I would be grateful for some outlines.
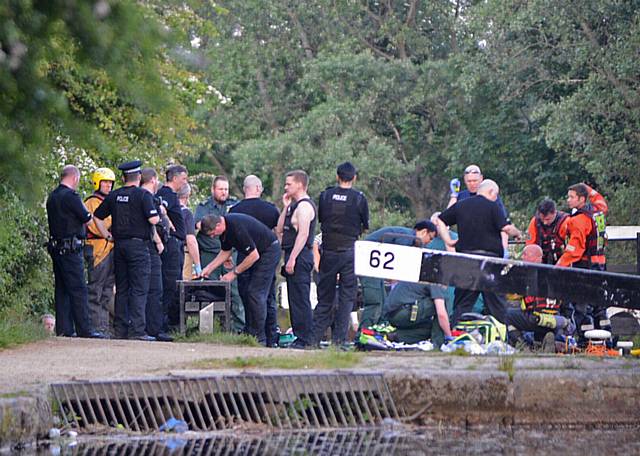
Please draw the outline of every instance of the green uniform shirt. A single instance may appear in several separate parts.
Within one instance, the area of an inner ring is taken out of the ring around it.
[[[438,298],[445,299],[446,291],[446,287],[438,285],[434,285],[422,283],[399,282],[390,292],[385,302],[383,313],[385,315],[392,313],[404,305],[412,305],[417,301],[421,301],[427,298],[432,300]]]
[[[223,203],[216,202],[212,197],[207,198],[209,199],[197,205],[194,217],[195,223],[200,222],[205,216],[210,215],[225,216],[228,212],[229,208],[235,204],[235,200],[228,200]],[[209,236],[199,231],[196,236],[201,256],[201,263],[204,265],[209,263],[221,251],[221,244],[218,236],[214,237]]]

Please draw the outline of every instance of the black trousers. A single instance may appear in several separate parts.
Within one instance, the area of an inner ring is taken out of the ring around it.
[[[474,306],[480,294],[483,296],[485,308],[488,312],[491,315],[501,322],[506,324],[506,315],[507,305],[506,300],[503,295],[484,291],[476,291],[456,288],[454,295],[454,306],[453,325],[456,324],[464,313],[472,312]]]
[[[265,323],[265,331],[267,339],[267,347],[272,347],[278,343],[278,304],[276,301],[276,274],[274,270],[273,277],[267,298],[267,317]],[[247,289],[251,275],[242,273],[238,277],[238,293],[242,301],[242,296],[247,294]],[[242,263],[247,256],[238,252],[238,256],[236,259],[236,264]],[[246,322],[242,331],[247,332]],[[246,311],[242,313],[246,315]]]
[[[178,289],[176,281],[181,279],[184,260],[183,241],[171,235],[161,256],[162,264],[162,282],[163,292],[162,307],[164,318],[163,331],[168,332],[170,327],[177,327],[179,324],[179,304]]]
[[[146,317],[146,332],[148,335],[155,336],[162,332],[165,319],[165,315],[163,311],[163,293],[162,270],[162,264],[161,257],[152,241],[148,246],[150,262],[149,288],[146,303],[145,315]]]
[[[297,257],[293,275],[286,274],[287,292],[290,318],[293,331],[296,337],[305,345],[313,343],[313,337],[312,333],[313,325],[313,316],[310,298],[310,290],[311,276],[313,268],[313,253],[311,249],[304,248]],[[284,260],[286,264],[290,257],[291,251],[284,251]]]
[[[277,312],[276,289],[276,276],[274,271],[267,299],[267,309],[265,326],[266,336],[266,344],[270,347],[278,343],[278,329]]]
[[[354,248],[342,251],[336,251],[324,249],[321,256],[319,271],[318,303],[313,315],[313,344],[319,343],[328,327],[333,323],[332,336],[332,343],[337,344],[346,342],[350,315],[354,307],[357,291],[357,279],[354,272]],[[336,291],[339,290],[337,308],[333,309]],[[340,287],[336,289],[338,274],[340,278]]]
[[[93,332],[88,313],[88,292],[85,280],[84,271],[83,255],[81,251],[63,254],[59,254],[53,249],[49,249],[49,253],[52,259],[55,283],[56,336],[70,336],[76,333],[81,337],[86,337]]]
[[[116,288],[114,328],[115,336],[119,338],[138,337],[145,334],[146,322],[145,310],[149,286],[150,264],[148,241],[137,239],[123,239],[116,241],[114,250],[115,254],[114,260],[115,264]]]
[[[594,306],[584,302],[570,302],[567,306],[568,312],[576,327],[577,332],[581,334],[590,329],[602,329],[610,331],[611,326],[606,314],[606,307]],[[582,261],[577,263],[572,264],[572,267],[583,269],[590,269],[598,271],[603,271],[607,269],[604,265],[596,264],[590,264],[586,261]]]
[[[280,259],[280,245],[276,240],[270,247],[260,254],[259,260],[252,265],[248,270],[242,272],[238,277],[238,285],[240,296],[245,308],[246,332],[256,337],[259,343],[263,345],[267,344],[266,326],[267,318],[267,303],[274,276],[274,272]]]

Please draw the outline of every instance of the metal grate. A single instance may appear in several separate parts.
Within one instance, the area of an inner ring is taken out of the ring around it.
[[[397,419],[398,415],[387,385],[381,374],[330,373],[332,374],[278,375],[250,375],[166,378],[113,381],[60,383],[51,385],[54,400],[65,424],[81,428],[93,425],[116,426],[139,432],[155,431],[172,417],[185,421],[191,430],[203,431],[228,429],[244,423],[252,423],[283,429],[296,429],[338,427],[358,427],[375,426],[387,418]]]
[[[120,439],[116,441],[96,441],[80,442],[74,450],[74,454],[80,456],[119,455],[123,454],[134,455],[172,455],[176,454],[206,456],[252,456],[294,454],[343,455],[356,455],[361,454],[386,456],[396,454],[420,453],[420,448],[416,448],[410,436],[378,430],[350,430],[287,431],[264,434],[235,436],[231,435],[219,435],[203,439],[184,438],[177,442],[173,439],[168,441],[163,439],[124,441]]]

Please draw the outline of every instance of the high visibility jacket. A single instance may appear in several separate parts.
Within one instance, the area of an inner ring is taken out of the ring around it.
[[[87,227],[87,239],[86,243],[93,247],[94,267],[101,263],[106,258],[113,248],[114,246],[113,242],[109,242],[103,238],[96,226],[94,220],[91,220]],[[94,193],[85,200],[85,205],[92,215],[105,198],[100,193]],[[111,230],[111,215],[103,221],[107,230]]]
[[[596,269],[604,269],[606,262],[604,251],[605,231],[604,215],[608,210],[608,206],[601,194],[590,188],[590,203],[572,213],[567,223],[567,232],[569,239],[563,255],[558,261],[557,266],[578,266]]]
[[[560,308],[560,302],[556,299],[541,297],[530,296],[526,296],[521,299],[521,307],[522,311],[531,313],[536,312],[545,313],[549,313],[554,314],[558,312]]]
[[[568,214],[558,210],[555,220],[549,225],[544,225],[537,214],[531,220],[528,229],[528,238],[526,245],[539,245],[543,251],[543,263],[548,264],[555,264],[564,252],[565,242],[567,235],[567,228]]]

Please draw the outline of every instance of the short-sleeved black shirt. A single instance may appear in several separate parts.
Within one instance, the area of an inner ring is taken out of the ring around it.
[[[94,216],[100,219],[104,219],[110,215],[112,216],[112,234],[115,240],[130,239],[130,238],[151,239],[151,226],[147,219],[159,215],[155,207],[152,194],[148,191],[136,186],[124,186],[110,192],[101,204],[95,211]]]
[[[229,209],[229,213],[240,213],[249,215],[257,219],[271,229],[275,228],[278,222],[279,212],[275,205],[259,198],[247,198],[234,205]]]
[[[186,237],[186,232],[184,218],[176,192],[166,185],[164,185],[157,191],[156,195],[162,198],[162,203],[165,207],[167,211],[167,215],[169,218],[175,229],[171,234],[177,238],[184,241]]]
[[[260,254],[267,250],[276,239],[274,233],[265,225],[253,217],[245,214],[228,214],[224,216],[226,224],[226,230],[220,237],[222,250],[228,251],[234,248],[242,255],[248,255],[256,248]]]
[[[55,239],[65,239],[73,237],[84,238],[86,234],[86,230],[84,224],[91,220],[91,214],[85,206],[77,192],[61,183],[49,196],[47,200],[46,206],[50,236]]]
[[[499,204],[480,195],[476,195],[458,202],[440,214],[440,219],[449,226],[457,225],[459,239],[456,245],[456,251],[470,253],[481,251],[490,252],[499,257],[503,257],[503,249],[501,235],[502,228],[508,224],[503,211]]]
[[[192,212],[189,208],[185,206],[180,206],[184,217],[185,225],[185,229],[186,235],[196,235],[196,230],[194,216]]]

